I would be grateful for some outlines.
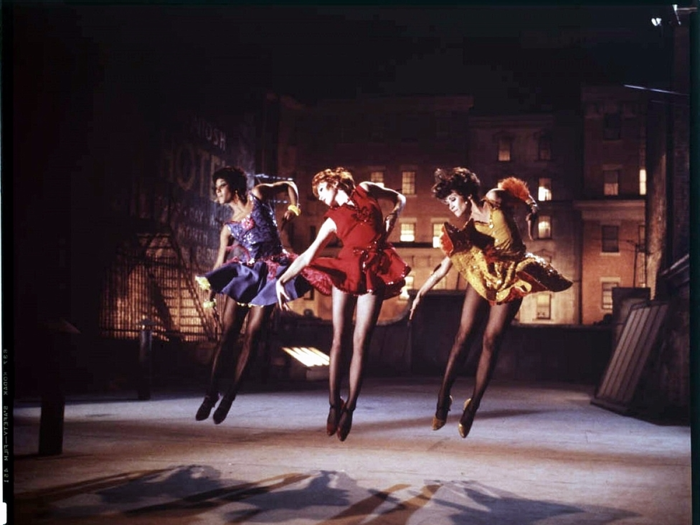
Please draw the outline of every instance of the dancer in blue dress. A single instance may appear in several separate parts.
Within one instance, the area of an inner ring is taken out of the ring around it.
[[[232,219],[223,225],[217,258],[213,270],[195,278],[201,287],[211,292],[210,304],[217,308],[214,299],[217,293],[223,304],[219,313],[222,325],[222,334],[213,362],[210,383],[203,401],[196,414],[197,421],[206,420],[219,399],[223,376],[228,364],[235,354],[239,334],[245,323],[245,329],[235,364],[235,371],[232,379],[213,415],[214,422],[219,425],[226,417],[234,400],[251,353],[259,344],[263,329],[269,320],[277,300],[275,281],[289,266],[296,257],[283,248],[270,199],[285,192],[290,203],[283,216],[281,228],[300,214],[297,186],[292,181],[258,184],[248,191],[248,180],[241,168],[225,167],[212,174],[217,203],[231,207]],[[303,277],[288,281],[284,289],[295,300],[311,288]]]

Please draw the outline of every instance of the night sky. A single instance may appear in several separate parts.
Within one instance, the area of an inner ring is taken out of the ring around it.
[[[570,104],[563,90],[582,81],[593,83],[628,83],[661,86],[667,76],[661,28],[654,28],[649,20],[655,11],[650,6],[634,7],[471,7],[290,6],[188,6],[163,4],[150,6],[76,6],[73,22],[84,36],[111,54],[152,61],[152,73],[175,87],[197,86],[197,96],[245,97],[246,93],[269,89],[311,103],[323,98],[423,94],[474,94],[477,98],[477,107],[487,108],[489,99],[509,99],[514,107]],[[571,44],[565,37],[582,30],[588,31],[586,43]]]

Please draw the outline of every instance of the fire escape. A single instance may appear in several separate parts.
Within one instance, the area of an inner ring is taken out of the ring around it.
[[[103,292],[100,316],[100,330],[103,336],[120,339],[134,337],[145,318],[153,323],[154,336],[167,340],[186,343],[211,342],[216,341],[218,325],[212,314],[204,309],[204,293],[198,289],[194,280],[195,271],[189,267],[177,242],[175,234],[169,226],[142,223],[118,243],[113,259],[107,271]]]

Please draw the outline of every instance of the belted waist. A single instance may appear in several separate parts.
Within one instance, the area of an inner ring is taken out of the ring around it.
[[[386,248],[392,246],[381,240],[377,241],[373,241],[369,246],[362,248],[357,247],[353,249],[353,253],[357,256],[359,256],[361,267],[363,271],[371,271],[375,273],[384,273],[389,270],[390,260],[386,252]]]

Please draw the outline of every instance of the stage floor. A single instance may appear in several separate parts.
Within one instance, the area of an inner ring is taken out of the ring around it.
[[[535,384],[493,382],[485,396],[470,435],[463,441],[456,430],[461,408],[472,384],[469,378],[460,379],[453,390],[455,401],[447,425],[437,432],[430,429],[439,385],[439,378],[366,379],[355,414],[352,432],[344,443],[325,434],[328,405],[325,382],[293,383],[244,388],[222,425],[193,419],[202,397],[194,392],[153,392],[151,401],[138,401],[135,394],[69,397],[66,403],[63,454],[38,457],[40,408],[33,400],[17,400],[13,412],[14,459],[10,464],[14,487],[15,524],[184,525],[238,523],[264,524],[587,525],[685,525],[691,523],[691,442],[689,425],[660,425],[617,414],[591,404],[592,385]]]

